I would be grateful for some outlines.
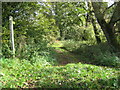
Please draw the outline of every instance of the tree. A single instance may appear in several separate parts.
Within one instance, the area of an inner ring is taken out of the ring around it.
[[[106,3],[100,2],[92,2],[92,4],[94,11],[96,17],[98,22],[101,27],[101,28],[103,31],[109,44],[113,46],[115,48],[119,50],[120,50],[120,45],[115,35],[114,25],[120,20],[120,1],[115,3],[115,8],[113,12],[112,17],[111,15],[109,22],[107,19],[106,21],[104,17],[105,15],[104,11],[108,9],[106,9],[107,7]]]
[[[85,14],[85,9],[83,8],[85,4],[81,2],[77,2],[71,3],[73,2],[68,3],[64,3],[60,2],[62,3],[52,3],[52,9],[54,13],[54,18],[56,22],[57,27],[58,26],[60,33],[61,40],[73,38],[71,37],[74,37],[74,35],[69,35],[71,34],[69,33],[74,31],[75,33],[75,29],[74,26],[75,28],[78,24],[78,26],[82,26],[84,21],[82,20],[84,20],[84,16],[86,13]]]
[[[88,21],[91,22],[93,27],[94,32],[96,40],[98,44],[102,42],[101,41],[99,33],[97,26],[97,22],[95,16],[93,12],[93,9],[91,3],[89,2],[90,3],[86,3],[86,5],[88,8],[87,7],[87,12],[86,25],[87,26]],[[90,20],[88,20],[88,19],[89,19]]]
[[[2,37],[3,35],[2,40],[3,38],[2,42],[3,40],[2,44],[3,42],[3,48],[6,45],[8,45],[8,47],[10,46],[9,43],[10,36],[9,23],[9,16],[13,16],[15,22],[14,27],[15,44],[16,47],[18,47],[20,48],[16,50],[20,51],[18,50],[22,51],[20,49],[24,48],[25,45],[24,45],[26,41],[26,37],[30,35],[28,35],[26,34],[29,27],[31,27],[32,23],[33,25],[33,21],[32,18],[34,14],[35,16],[35,12],[38,7],[39,6],[35,3],[31,3],[21,2],[22,3],[16,2],[3,2],[2,5],[2,18],[3,16],[2,21],[3,21],[2,23],[3,33]],[[4,52],[4,51],[3,49],[3,53],[6,53],[7,54],[6,56],[10,55],[8,54],[7,53],[9,52]]]
[[[2,6],[3,21],[2,25],[3,31],[2,37],[3,35],[3,47],[7,44],[9,48],[9,41],[10,31],[8,27],[9,27],[9,16],[13,16],[14,18],[15,23],[14,28],[15,41],[15,45],[18,49],[16,51],[19,55],[18,55],[19,57],[22,52],[23,53],[22,51],[26,52],[25,51],[26,47],[24,46],[35,44],[35,43],[40,45],[43,44],[43,39],[45,43],[46,39],[50,39],[45,37],[51,35],[55,32],[57,32],[54,30],[57,30],[55,25],[54,23],[54,19],[50,18],[48,18],[46,14],[50,11],[48,7],[45,8],[43,7],[44,3],[40,3],[42,4],[36,2],[30,3],[32,2],[20,2],[22,3],[14,2],[4,2]],[[10,55],[4,50],[7,50],[7,48],[3,48],[3,53],[5,54],[6,52],[6,56]],[[46,45],[47,44],[43,45],[45,47]],[[6,39],[7,41],[7,42],[5,41]],[[30,43],[33,42],[32,44]]]

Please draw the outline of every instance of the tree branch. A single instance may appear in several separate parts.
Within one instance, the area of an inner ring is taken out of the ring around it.
[[[115,9],[113,14],[109,23],[110,24],[114,25],[116,22],[120,20],[120,1],[115,3],[117,3],[117,5]]]
[[[112,5],[105,9],[103,13],[104,13],[109,9],[116,4],[118,3],[116,2],[115,1]]]

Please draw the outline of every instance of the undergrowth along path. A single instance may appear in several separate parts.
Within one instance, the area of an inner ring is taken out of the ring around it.
[[[79,56],[69,52],[69,51],[66,50],[59,47],[58,46],[55,50],[56,54],[56,58],[58,61],[59,65],[65,65],[69,63],[75,63],[82,62],[83,64],[83,60],[80,60]]]
[[[71,53],[70,51],[65,48],[64,47],[63,43],[65,42],[63,41],[57,41],[51,46],[55,48],[56,55],[55,56],[58,62],[59,67],[61,65],[65,65],[71,63],[79,63],[80,62],[84,64],[86,63],[84,59],[83,61],[82,59],[79,55],[75,53]],[[89,64],[91,63],[86,62]]]

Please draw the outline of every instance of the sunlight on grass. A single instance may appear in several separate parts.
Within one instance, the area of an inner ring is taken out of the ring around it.
[[[5,62],[0,62],[1,64],[2,70],[1,77],[1,81],[4,88],[13,88],[22,87],[26,88],[31,87],[38,87],[45,88],[43,87],[50,88],[79,88],[84,89],[88,88],[92,89],[111,88],[118,88],[118,79],[119,73],[120,75],[119,69],[105,67],[79,63],[75,64],[74,63],[68,64],[65,66],[51,66],[53,65],[45,66],[40,66],[32,64],[31,64],[27,61],[23,60],[25,61],[16,60],[16,63],[15,60],[11,60],[11,62],[8,61],[10,60],[5,60]],[[104,88],[103,86],[104,84]]]
[[[54,43],[50,46],[55,47],[63,47],[64,46],[63,42],[65,41],[58,41]]]

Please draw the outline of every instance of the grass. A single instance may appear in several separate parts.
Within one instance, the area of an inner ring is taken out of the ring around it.
[[[110,67],[106,64],[112,65],[112,62],[108,62],[113,60],[116,59],[119,63],[119,58],[117,57],[113,57],[113,55],[111,54],[109,55],[102,52],[104,51],[103,47],[102,49],[98,48],[98,46],[87,48],[86,47],[79,49],[81,48],[72,49],[72,51],[75,50],[77,50],[77,55],[71,54],[70,52],[60,48],[58,47],[64,47],[62,46],[64,42],[60,42],[58,43],[53,45],[52,47],[55,47],[56,50],[57,60],[52,59],[54,58],[48,56],[44,56],[32,57],[33,62],[23,59],[21,60],[16,58],[12,59],[6,59],[4,58],[0,59],[1,72],[0,73],[0,84],[1,88],[77,88],[82,89],[101,90],[116,90],[120,88],[120,68],[118,67],[116,68]],[[91,60],[94,63],[99,62],[98,60],[103,61],[103,62],[100,62],[105,65],[103,66],[104,65],[101,66],[89,64],[81,63],[82,62],[76,63],[74,61],[75,59],[79,61],[79,59],[86,59],[86,63]],[[69,61],[65,64],[60,66],[60,62],[56,60],[66,61]],[[90,58],[89,54],[91,54],[92,53],[96,55],[93,58],[95,61]],[[109,59],[107,58],[109,57],[103,58],[104,54],[110,57]],[[73,45],[69,43],[70,47]],[[80,55],[79,54],[80,52],[82,54]],[[101,60],[101,57],[102,57],[103,60]],[[99,53],[103,53],[102,55]],[[79,55],[79,57],[77,57],[78,55]],[[109,61],[106,61],[104,60],[107,60]],[[115,62],[114,66],[116,64]],[[105,51],[108,52],[110,51]],[[69,62],[70,60],[70,64]]]
[[[69,54],[69,52],[73,53],[81,62],[81,60],[86,63],[98,65],[104,66],[115,67],[120,67],[120,56],[119,54],[120,52],[114,53],[112,48],[111,47],[110,48],[108,44],[104,43],[102,43],[98,45],[94,43],[91,43],[87,41],[73,41],[67,40],[69,41],[59,41],[59,43],[53,45],[56,47],[57,47],[56,49],[59,50],[58,48],[57,45],[58,44],[62,43],[64,48],[66,48],[63,50],[67,50],[62,52],[64,52],[68,51]]]
[[[64,43],[63,45],[64,41],[59,42],[59,41],[56,42],[51,45],[51,47],[57,47],[55,48],[59,47],[63,47]]]
[[[88,89],[86,88],[95,89],[115,89],[119,88],[118,81],[119,76],[120,74],[119,69],[105,67],[79,63],[75,64],[74,63],[65,65],[66,66],[53,66],[49,64],[43,65],[40,63],[34,64],[36,63],[32,64],[29,61],[25,60],[13,59],[15,60],[9,59],[4,59],[0,60],[2,70],[0,74],[1,81],[0,82],[1,84],[2,82],[2,88],[39,88],[45,88],[43,87],[50,88],[75,88]]]

